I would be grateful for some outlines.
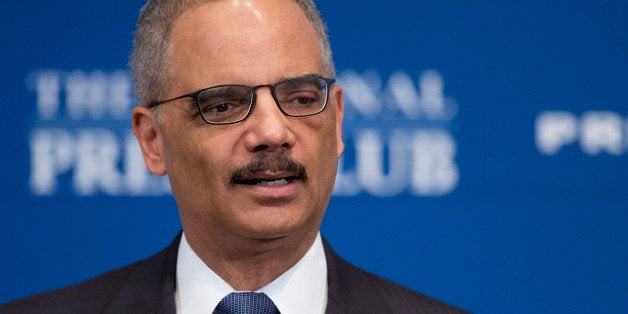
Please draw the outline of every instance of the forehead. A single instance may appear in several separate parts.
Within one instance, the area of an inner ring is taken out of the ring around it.
[[[175,21],[172,32],[171,63],[174,81],[179,82],[185,77],[187,83],[200,87],[216,84],[236,82],[254,85],[272,82],[282,78],[302,75],[308,73],[316,73],[323,74],[323,69],[319,43],[314,27],[296,3],[290,0],[226,0],[207,3],[186,11]]]

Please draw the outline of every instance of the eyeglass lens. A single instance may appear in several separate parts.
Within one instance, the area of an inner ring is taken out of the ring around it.
[[[249,113],[252,107],[254,94],[255,92],[253,88],[241,85],[226,85],[211,88],[204,90],[197,95],[197,101],[201,115],[206,122],[221,124],[236,122],[244,119]],[[316,114],[323,110],[326,104],[328,89],[327,82],[320,78],[315,78],[308,77],[291,79],[277,83],[274,87],[273,96],[283,112],[290,116],[304,116]]]

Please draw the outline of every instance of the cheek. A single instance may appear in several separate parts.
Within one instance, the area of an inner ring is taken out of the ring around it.
[[[186,215],[187,219],[209,221],[205,219],[213,219],[218,212],[209,210],[210,208],[223,207],[219,204],[229,204],[229,170],[233,166],[227,162],[229,154],[217,154],[216,144],[212,145],[199,143],[194,147],[186,146],[174,153],[176,156],[170,165],[174,168],[169,175],[172,190],[180,208],[185,210],[181,215]]]
[[[226,173],[229,168],[229,160],[230,152],[224,150],[228,144],[224,139],[208,137],[205,133],[205,140],[200,132],[181,132],[173,136],[174,140],[166,142],[165,148],[168,156],[167,160],[168,174],[173,181],[173,189],[175,189],[174,184],[187,190],[192,190],[195,192],[205,191],[209,188],[217,188],[220,183],[225,180]]]
[[[318,129],[311,129],[308,134],[309,138],[307,141],[308,145],[310,146],[307,153],[308,158],[311,158],[314,173],[311,175],[316,175],[320,180],[324,181],[320,186],[323,188],[329,185],[329,181],[333,182],[335,177],[338,158],[338,146],[336,132],[336,127],[335,122],[329,117],[325,121],[321,122]]]

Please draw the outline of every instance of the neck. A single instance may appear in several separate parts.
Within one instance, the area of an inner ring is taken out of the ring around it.
[[[273,281],[296,264],[307,252],[314,242],[317,235],[317,231],[304,235],[297,235],[280,237],[268,239],[253,239],[235,236],[217,239],[206,236],[197,236],[186,231],[186,238],[190,246],[206,265],[236,290],[241,291],[256,291]]]

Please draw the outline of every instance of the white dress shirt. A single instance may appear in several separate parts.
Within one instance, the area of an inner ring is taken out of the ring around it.
[[[266,286],[257,291],[268,295],[282,314],[303,313],[324,313],[327,302],[327,266],[320,232],[311,247],[299,262]],[[183,234],[179,247],[177,265],[175,300],[178,314],[212,313],[222,298],[236,290],[219,276],[204,263],[192,249]]]

